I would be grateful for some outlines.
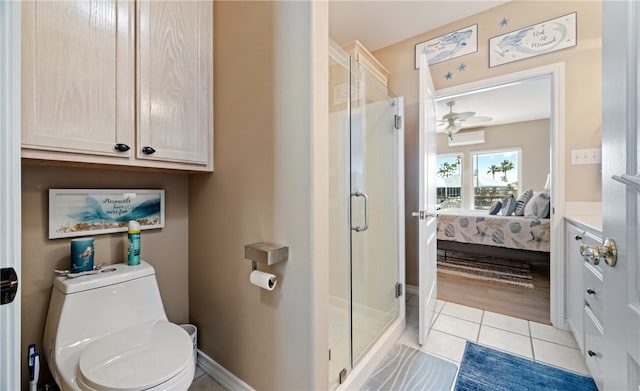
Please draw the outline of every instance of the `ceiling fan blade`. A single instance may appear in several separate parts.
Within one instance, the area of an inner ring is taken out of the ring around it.
[[[469,124],[472,123],[477,123],[488,122],[492,120],[493,119],[492,117],[484,116],[473,116],[466,119],[465,122]]]
[[[456,120],[465,119],[471,117],[476,114],[474,113],[476,112],[464,112],[458,113],[454,112],[450,112],[444,115],[443,115],[442,119],[446,121]]]
[[[453,113],[454,115],[454,119],[461,120],[469,118],[474,116],[475,114],[475,112],[474,112],[468,111],[470,112]]]

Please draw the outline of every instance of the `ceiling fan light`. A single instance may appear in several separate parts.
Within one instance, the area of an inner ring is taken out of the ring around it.
[[[455,123],[447,126],[443,131],[449,134],[457,133],[461,128],[462,130],[462,126],[456,123]]]

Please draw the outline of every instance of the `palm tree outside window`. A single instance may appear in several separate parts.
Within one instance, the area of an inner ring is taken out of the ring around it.
[[[472,204],[474,209],[488,209],[493,202],[501,200],[508,194],[513,194],[516,198],[518,194],[520,178],[519,179],[520,150],[505,150],[501,151],[482,153],[475,153],[470,155],[473,166],[473,200]],[[495,174],[499,174],[497,178]]]
[[[462,155],[448,155],[446,156],[438,156],[437,161],[436,183],[437,193],[437,199],[438,209],[442,209],[461,206],[462,172]]]

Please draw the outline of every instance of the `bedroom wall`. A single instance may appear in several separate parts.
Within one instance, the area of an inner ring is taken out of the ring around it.
[[[389,89],[397,95],[405,97],[405,194],[406,210],[411,211],[417,203],[417,170],[418,72],[415,68],[415,45],[426,40],[478,23],[478,52],[430,66],[436,90],[559,62],[565,62],[565,198],[567,202],[596,202],[601,200],[600,165],[570,165],[570,149],[600,148],[601,141],[601,1],[560,1],[514,0],[497,7],[373,52],[374,56],[389,70]],[[577,11],[577,46],[491,68],[488,67],[488,39],[493,37],[567,14]],[[417,285],[417,221],[408,216],[405,224],[406,236],[406,250],[407,284]],[[501,28],[500,23],[504,18],[508,19],[508,26]],[[467,71],[461,72],[456,69],[463,62]],[[449,71],[454,75],[450,80],[444,77]]]
[[[469,154],[478,152],[509,148],[521,148],[522,152],[521,159],[522,164],[521,173],[521,191],[528,189],[541,190],[544,186],[549,171],[550,153],[550,136],[549,119],[478,128],[485,130],[485,143],[480,144],[452,147],[448,147],[448,136],[444,134],[438,134],[438,143],[437,148],[438,154],[463,153],[463,159],[464,175],[472,175],[472,166]]]

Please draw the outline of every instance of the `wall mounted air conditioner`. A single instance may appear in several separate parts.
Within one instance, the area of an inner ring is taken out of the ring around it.
[[[485,143],[485,130],[480,130],[478,131],[472,131],[455,133],[449,138],[448,143],[449,147],[469,145]]]

